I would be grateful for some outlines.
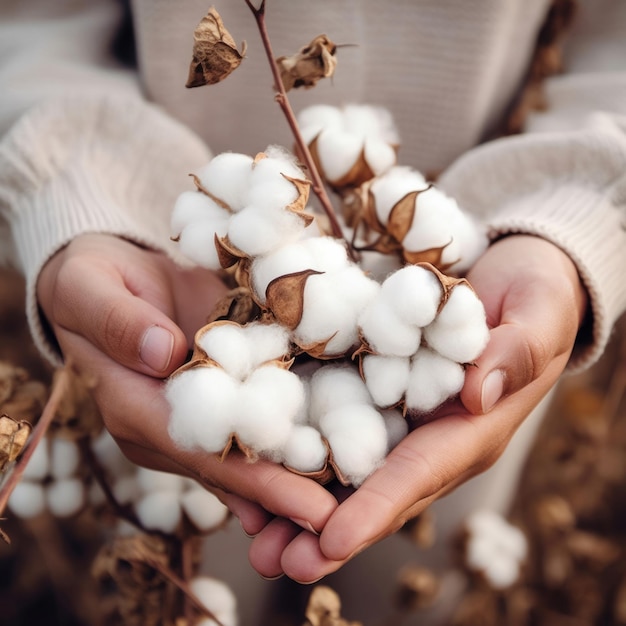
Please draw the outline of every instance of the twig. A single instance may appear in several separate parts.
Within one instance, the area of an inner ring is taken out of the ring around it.
[[[51,393],[43,409],[41,416],[31,434],[30,440],[24,451],[14,467],[11,473],[0,490],[0,516],[4,511],[11,494],[21,479],[22,475],[36,448],[39,444],[55,416],[59,407],[60,403],[68,389],[70,378],[71,363],[67,362],[63,368],[57,371]]]
[[[308,147],[302,136],[294,113],[289,101],[280,72],[275,60],[268,31],[265,22],[265,0],[261,1],[257,9],[251,0],[245,0],[255,18],[265,51],[269,62],[277,92],[275,96],[276,101],[283,111],[292,132],[305,164],[309,171],[312,181],[312,189],[319,199],[323,209],[329,220],[333,236],[346,242],[349,252],[352,249],[345,239],[321,177]]]

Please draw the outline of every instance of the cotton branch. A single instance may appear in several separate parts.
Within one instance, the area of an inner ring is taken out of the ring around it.
[[[329,220],[333,236],[339,239],[344,239],[342,231],[318,170],[308,147],[302,136],[294,113],[289,101],[285,87],[278,67],[276,63],[265,21],[265,0],[261,1],[258,7],[254,6],[252,0],[244,0],[254,15],[265,51],[268,59],[274,80],[274,84],[277,91],[275,98],[284,113],[304,162],[310,173],[312,180],[312,189],[319,199],[323,209]],[[347,248],[351,251],[349,244]]]

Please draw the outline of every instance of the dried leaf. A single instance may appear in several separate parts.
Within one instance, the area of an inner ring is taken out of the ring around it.
[[[32,430],[31,424],[25,421],[17,421],[7,415],[0,415],[0,472],[4,472],[8,464],[16,460],[24,447]]]
[[[277,57],[276,62],[279,69],[285,91],[301,87],[310,88],[316,85],[319,80],[333,76],[337,63],[335,55],[337,47],[326,35],[322,34],[316,37],[308,44],[292,55]]]
[[[194,32],[193,56],[190,65],[186,87],[190,88],[217,83],[225,79],[239,66],[245,55],[245,41],[240,54],[234,40],[225,27],[220,16],[215,7],[211,7],[206,15],[200,22]]]
[[[322,272],[310,269],[277,277],[270,282],[266,289],[266,299],[267,305],[279,322],[291,330],[295,329],[299,324],[303,314],[304,304],[304,291],[307,279],[312,275],[322,274]]]

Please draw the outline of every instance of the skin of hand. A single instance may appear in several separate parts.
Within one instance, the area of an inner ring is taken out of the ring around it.
[[[214,273],[200,269],[182,269],[164,255],[141,247],[118,237],[87,233],[78,237],[49,260],[40,274],[37,286],[38,301],[65,358],[94,382],[93,394],[107,427],[127,457],[138,465],[192,477],[217,494],[239,519],[243,529],[250,536],[256,535],[276,516],[297,535],[295,529],[321,530],[337,504],[335,497],[315,482],[292,473],[274,463],[259,461],[252,465],[237,453],[230,453],[224,461],[200,451],[185,451],[177,448],[166,433],[169,408],[163,394],[163,379],[184,363],[196,329],[201,327],[215,302],[226,292],[226,288]],[[260,574],[268,570],[261,566]]]
[[[548,241],[533,236],[517,235],[504,238],[490,246],[469,273],[468,279],[485,305],[490,329],[490,342],[474,367],[469,367],[459,401],[445,406],[427,421],[413,430],[389,455],[384,466],[371,475],[360,488],[345,497],[326,523],[320,535],[300,530],[280,519],[271,520],[252,541],[250,559],[255,568],[261,568],[268,576],[283,573],[300,582],[311,583],[336,570],[362,550],[398,530],[406,521],[420,513],[431,503],[467,480],[489,468],[500,456],[518,427],[556,382],[566,365],[585,314],[587,299],[575,266],[566,254]]]

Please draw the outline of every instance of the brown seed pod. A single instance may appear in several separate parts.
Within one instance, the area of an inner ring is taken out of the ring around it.
[[[310,88],[316,85],[319,80],[333,76],[337,63],[335,55],[337,47],[324,33],[316,37],[309,43],[293,55],[277,57],[276,61],[285,91],[301,87]]]

